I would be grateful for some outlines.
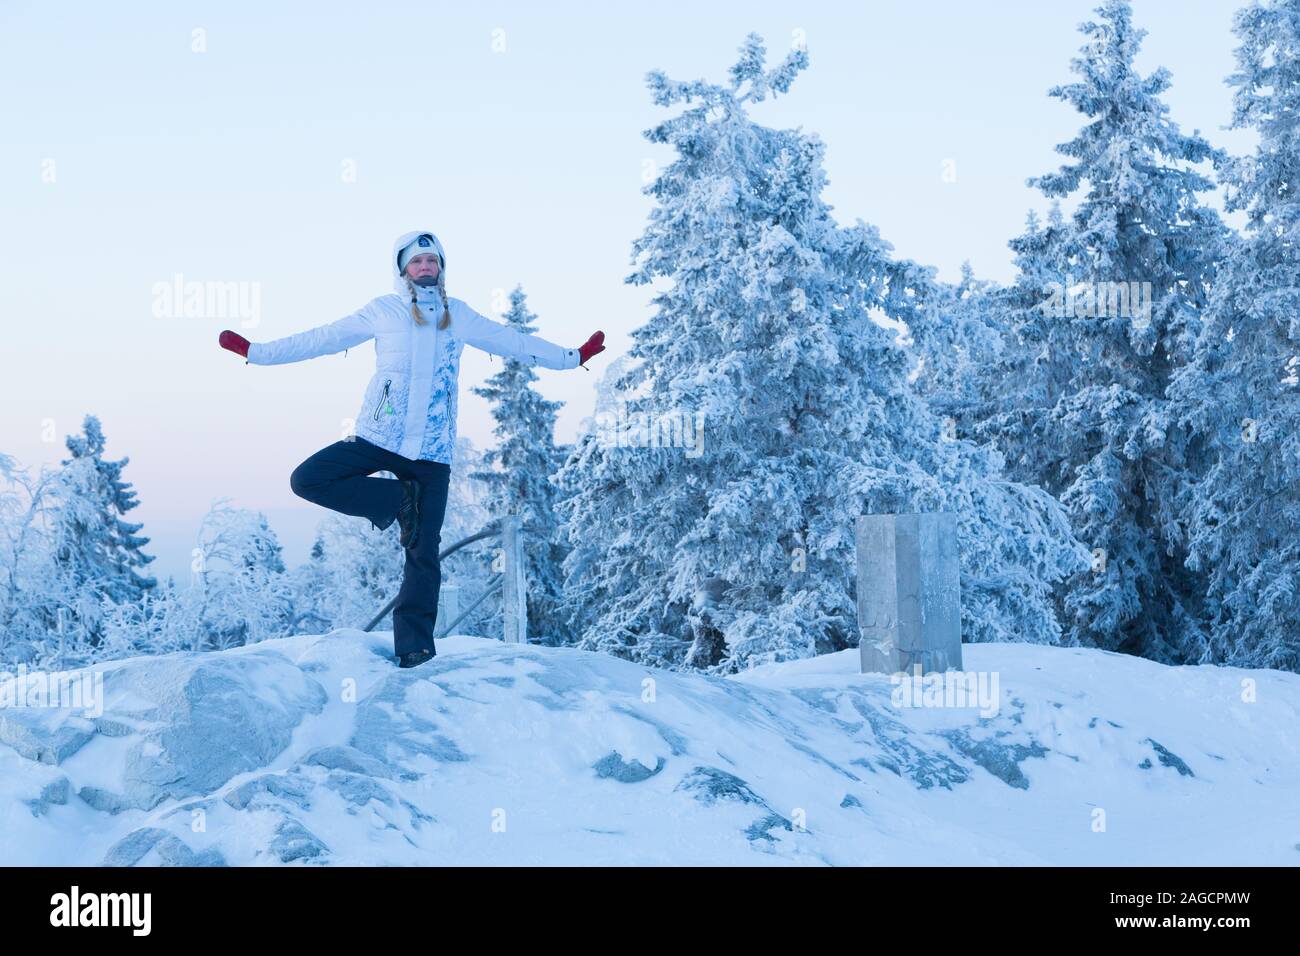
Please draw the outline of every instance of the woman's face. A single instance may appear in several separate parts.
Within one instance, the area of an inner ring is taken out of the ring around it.
[[[428,285],[436,283],[439,271],[439,261],[436,254],[424,253],[412,257],[408,262],[405,268],[406,275],[415,283],[421,285]]]

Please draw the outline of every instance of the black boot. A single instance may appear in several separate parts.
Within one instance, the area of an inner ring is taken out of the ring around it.
[[[399,657],[399,667],[404,668],[408,668],[417,666],[431,659],[436,656],[434,651],[423,649],[410,652]]]
[[[414,547],[417,541],[420,520],[419,503],[419,483],[412,479],[402,479],[401,483],[404,492],[403,499],[398,512],[398,519],[400,531],[400,544],[407,549]]]

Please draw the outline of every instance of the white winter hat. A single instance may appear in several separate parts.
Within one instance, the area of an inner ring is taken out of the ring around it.
[[[436,238],[431,233],[422,233],[402,249],[399,253],[397,262],[399,272],[403,271],[411,258],[421,254],[433,254],[438,256],[440,270],[444,265],[443,258]]]

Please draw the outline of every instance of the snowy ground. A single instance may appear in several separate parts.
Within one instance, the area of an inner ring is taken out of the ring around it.
[[[104,666],[102,715],[67,708],[0,708],[0,865],[643,864],[811,865],[928,864],[1300,864],[1300,675],[1210,667],[1173,668],[1105,652],[1018,645],[967,645],[965,667],[998,678],[997,714],[983,718],[977,708],[897,707],[890,677],[858,674],[856,651],[770,667],[727,680],[662,672],[597,654],[462,637],[441,641],[434,662],[401,671],[390,660],[391,636],[347,629],[207,654],[132,659]]]

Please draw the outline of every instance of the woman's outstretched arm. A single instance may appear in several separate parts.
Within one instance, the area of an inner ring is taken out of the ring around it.
[[[375,336],[368,306],[337,321],[264,343],[251,343],[227,329],[221,333],[220,343],[223,347],[244,355],[249,363],[261,365],[273,365],[297,362],[340,351],[361,344]]]
[[[578,348],[565,348],[535,335],[531,335],[485,317],[467,306],[464,314],[468,315],[468,321],[459,334],[467,343],[490,353],[519,360],[525,364],[560,370],[576,368],[584,359],[583,350]],[[604,351],[602,346],[590,352]]]
[[[505,324],[494,321],[467,307],[462,313],[468,320],[459,332],[465,342],[489,353],[518,360],[526,364],[560,370],[575,368],[579,363],[578,350],[565,348],[540,337],[521,332]]]

